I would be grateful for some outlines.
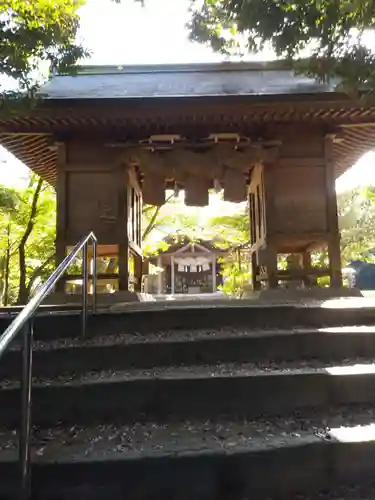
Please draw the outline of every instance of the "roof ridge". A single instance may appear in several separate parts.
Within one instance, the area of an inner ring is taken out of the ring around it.
[[[131,73],[135,74],[172,73],[188,73],[211,72],[250,71],[287,71],[291,69],[289,63],[284,60],[275,60],[273,61],[227,61],[216,63],[189,63],[167,64],[136,64],[128,65],[124,64],[112,65],[83,65],[77,68],[77,75],[82,76],[116,74],[127,74]],[[66,76],[61,74],[55,76]]]

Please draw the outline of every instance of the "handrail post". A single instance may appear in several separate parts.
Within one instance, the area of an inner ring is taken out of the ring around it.
[[[95,237],[93,237],[92,240],[92,257],[93,261],[92,270],[92,312],[96,314],[97,300],[97,241]]]
[[[22,344],[22,361],[21,386],[21,421],[19,439],[19,447],[18,451],[19,455],[20,476],[20,485],[19,500],[30,500],[30,443],[31,421],[31,396],[32,374],[32,355],[33,333],[33,324],[31,319],[24,325],[22,333],[23,337]]]
[[[87,246],[87,242],[82,249],[82,260],[83,258],[82,267],[82,336],[84,339],[86,335],[87,325],[87,304],[88,282],[88,268],[87,261],[88,257]]]

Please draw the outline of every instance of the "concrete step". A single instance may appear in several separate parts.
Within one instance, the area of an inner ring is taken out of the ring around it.
[[[211,365],[188,366],[91,372],[84,374],[70,374],[51,379],[35,379],[33,389],[33,418],[35,423],[49,424],[58,421],[77,423],[86,423],[119,417],[129,421],[147,417],[162,421],[172,415],[178,418],[209,418],[218,413],[253,415],[286,413],[299,408],[311,407],[322,408],[331,405],[375,402],[375,365],[358,359],[347,359],[344,365],[336,365],[319,362],[249,363],[230,363]],[[19,418],[19,383],[11,380],[2,380],[0,394],[0,423],[16,426]]]
[[[375,433],[371,426],[375,413],[374,406],[339,407],[322,412],[302,413],[269,419],[265,418],[250,420],[217,416],[212,420],[171,421],[167,423],[147,422],[129,425],[122,423],[102,423],[92,427],[62,426],[51,428],[34,428],[32,442],[33,480],[33,496],[39,499],[66,499],[97,500],[105,498],[141,500],[173,498],[205,500],[212,499],[259,499],[300,498],[291,495],[305,493],[309,499],[322,498],[315,491],[332,489],[333,496],[335,486],[357,481],[356,493],[374,491],[373,487],[359,486],[373,479],[375,471]],[[16,432],[0,428],[0,495],[14,494],[16,463]]]
[[[246,302],[241,305],[241,301],[227,301],[230,305],[197,304],[193,301],[189,307],[163,307],[159,309],[152,309],[145,303],[132,310],[128,307],[126,311],[114,312],[101,312],[89,318],[89,332],[91,336],[97,335],[127,333],[153,333],[170,330],[190,330],[232,328],[245,328],[249,330],[263,329],[287,329],[299,327],[310,328],[363,325],[373,325],[375,321],[375,307],[348,306],[344,308],[340,307],[323,307],[319,305],[250,305]],[[81,320],[79,311],[70,312],[65,311],[55,313],[41,312],[35,320],[35,334],[37,339],[75,338],[80,335]],[[0,331],[3,331],[13,318],[10,316],[0,315]]]
[[[148,368],[178,365],[195,365],[234,362],[302,361],[317,360],[324,363],[340,362],[347,358],[360,358],[364,361],[375,358],[375,325],[313,329],[275,330],[253,330],[229,328],[198,330],[179,330],[154,333],[141,333],[95,336],[85,340],[75,339],[38,340],[34,342],[33,372],[36,377],[52,377],[68,373],[80,374],[91,371],[104,370],[124,370],[134,368]],[[5,355],[0,364],[0,378],[19,379],[19,352],[14,348]]]

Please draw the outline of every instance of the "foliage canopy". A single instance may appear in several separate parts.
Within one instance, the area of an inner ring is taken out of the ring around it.
[[[191,0],[191,20],[189,24],[191,39],[211,46],[214,50],[229,54],[235,52],[259,52],[266,48],[272,49],[278,57],[287,59],[295,68],[323,79],[337,76],[343,79],[343,85],[350,86],[361,84],[369,85],[375,90],[375,56],[374,45],[366,44],[366,33],[375,26],[375,3],[371,0],[285,0],[281,1],[271,0]],[[302,59],[306,54],[310,57]]]
[[[78,8],[84,4],[83,0],[2,0],[0,4],[0,74],[15,80],[17,84],[17,89],[33,91],[33,75],[38,71],[43,60],[62,73],[72,69],[77,60],[88,54],[75,40],[79,25]]]

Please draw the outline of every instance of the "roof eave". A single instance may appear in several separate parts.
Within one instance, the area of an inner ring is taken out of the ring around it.
[[[37,95],[42,99],[41,105],[48,108],[49,106],[54,107],[75,105],[79,107],[87,105],[113,104],[114,102],[121,103],[143,102],[147,101],[154,102],[170,102],[176,100],[180,102],[203,101],[203,100],[210,101],[252,101],[256,103],[272,102],[274,105],[278,102],[332,102],[336,103],[340,101],[348,102],[353,100],[348,94],[341,92],[318,92],[316,93],[306,93],[262,94],[227,94],[223,95],[219,94],[195,95],[151,96],[143,97],[135,96],[113,97],[80,97],[76,98],[66,97],[49,97],[42,94]]]

